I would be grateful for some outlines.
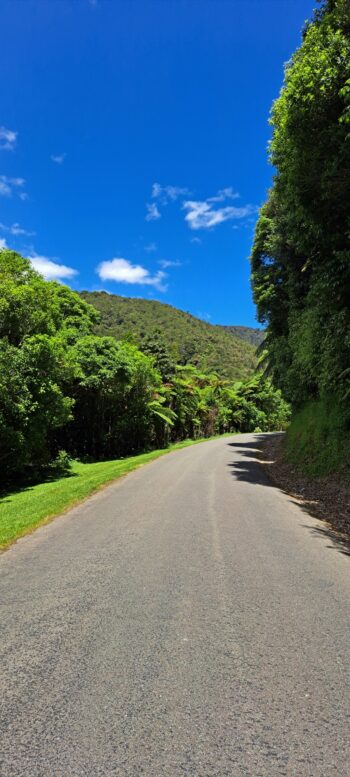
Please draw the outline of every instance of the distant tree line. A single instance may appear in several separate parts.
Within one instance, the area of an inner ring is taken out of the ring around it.
[[[174,363],[159,332],[145,338],[143,353],[131,342],[92,334],[100,314],[69,288],[54,282],[47,282],[34,270],[28,260],[7,249],[0,253],[0,470],[3,484],[20,477],[40,477],[43,471],[66,466],[69,457],[95,460],[116,458],[154,447],[163,447],[173,441],[225,432],[279,429],[286,424],[289,411],[279,391],[273,388],[270,381],[257,374],[245,382],[233,383],[213,373],[206,374],[189,365],[180,367]]]
[[[271,120],[273,135],[270,147],[270,159],[276,170],[273,186],[258,220],[251,260],[254,297],[258,308],[260,322],[267,325],[265,342],[265,366],[275,385],[280,387],[297,412],[307,403],[314,403],[315,413],[322,417],[323,437],[327,437],[327,417],[346,431],[350,428],[349,397],[350,393],[350,0],[327,0],[315,13],[313,19],[304,29],[302,44],[287,64],[283,89],[273,106]]]

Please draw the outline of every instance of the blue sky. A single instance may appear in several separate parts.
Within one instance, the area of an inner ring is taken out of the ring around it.
[[[308,0],[1,0],[0,11],[1,46],[0,159],[0,245],[7,245],[28,256],[47,277],[55,277],[77,289],[102,289],[119,294],[158,299],[216,323],[256,325],[249,283],[249,256],[257,210],[265,198],[273,174],[265,153],[270,134],[268,111],[283,82],[283,66],[300,42],[300,30],[316,4]]]

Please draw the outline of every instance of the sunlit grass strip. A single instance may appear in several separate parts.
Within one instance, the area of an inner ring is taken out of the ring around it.
[[[27,487],[19,491],[11,493],[0,499],[0,548],[4,549],[18,538],[26,534],[77,504],[104,486],[137,468],[172,451],[205,441],[204,439],[188,440],[172,445],[168,448],[157,450],[131,457],[110,461],[85,464],[74,460],[72,464],[71,476]]]

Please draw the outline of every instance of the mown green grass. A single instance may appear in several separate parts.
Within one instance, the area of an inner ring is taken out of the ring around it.
[[[68,476],[24,488],[0,498],[0,548],[4,548],[20,537],[30,532],[83,500],[110,482],[147,463],[172,451],[204,441],[202,438],[197,440],[187,440],[173,445],[168,448],[157,450],[131,457],[104,462],[90,463],[73,462],[71,471]]]

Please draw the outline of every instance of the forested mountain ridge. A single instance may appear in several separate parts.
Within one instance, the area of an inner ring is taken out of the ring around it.
[[[220,375],[234,380],[246,378],[254,372],[257,364],[254,344],[248,340],[247,332],[255,333],[257,330],[241,327],[231,327],[226,328],[208,323],[174,307],[154,300],[128,298],[102,292],[91,292],[83,291],[80,296],[99,311],[101,318],[95,329],[96,334],[112,336],[119,340],[128,336],[135,339],[136,344],[142,349],[142,344],[155,332],[160,332],[175,362],[181,364],[191,364],[204,371],[215,371]]]

